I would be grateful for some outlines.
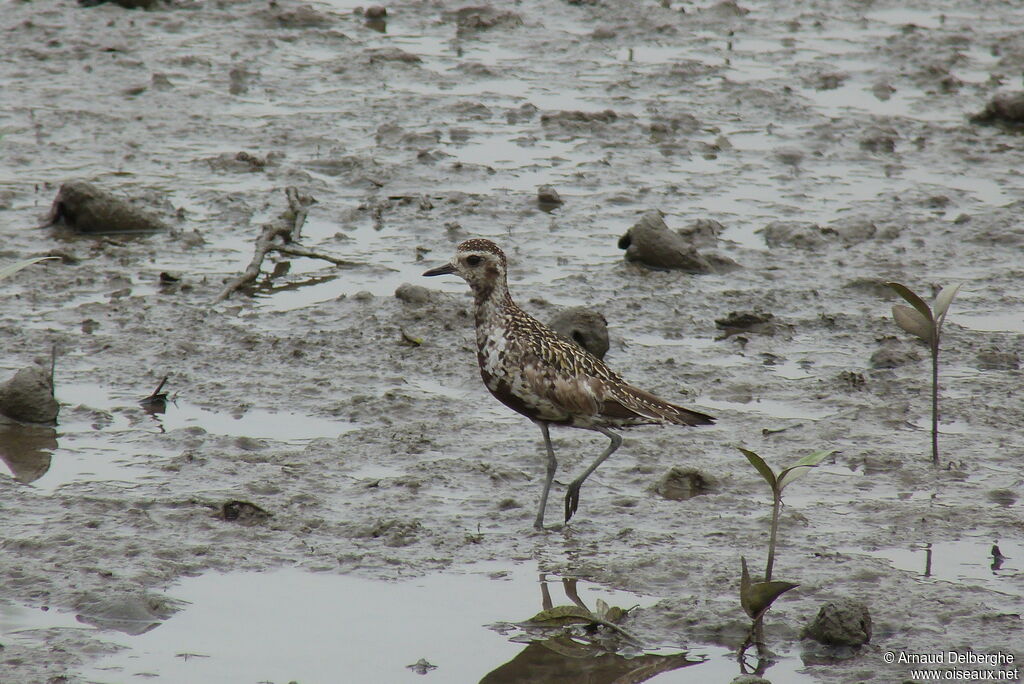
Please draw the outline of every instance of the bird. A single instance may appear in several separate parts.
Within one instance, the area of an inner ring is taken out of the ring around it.
[[[709,425],[715,420],[712,416],[673,404],[628,383],[597,357],[563,337],[516,305],[507,287],[507,258],[497,244],[483,237],[462,241],[448,263],[424,272],[423,276],[457,275],[467,282],[473,293],[478,365],[484,384],[494,397],[506,406],[530,419],[541,429],[547,456],[546,475],[534,527],[543,531],[545,510],[558,465],[550,437],[550,426],[563,426],[599,432],[610,440],[606,449],[568,487],[565,497],[565,523],[569,521],[578,509],[580,490],[585,480],[620,447],[623,438],[611,429],[642,425],[668,423],[687,426]]]

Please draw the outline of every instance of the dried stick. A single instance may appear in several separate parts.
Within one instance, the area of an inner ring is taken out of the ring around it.
[[[253,258],[243,273],[229,282],[214,301],[222,302],[242,287],[256,281],[267,253],[274,252],[285,255],[321,259],[338,266],[356,266],[357,262],[341,259],[306,247],[298,243],[302,228],[307,216],[308,206],[315,201],[311,196],[301,195],[295,187],[288,187],[285,191],[289,206],[274,223],[265,224],[256,242]]]

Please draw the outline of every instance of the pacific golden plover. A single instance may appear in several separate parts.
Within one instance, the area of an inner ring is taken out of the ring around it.
[[[672,404],[627,383],[601,360],[560,336],[517,306],[507,289],[507,259],[497,244],[485,239],[471,239],[461,243],[450,263],[424,272],[423,276],[458,275],[470,285],[474,295],[478,361],[483,381],[491,393],[503,404],[529,418],[540,427],[547,452],[546,478],[534,527],[542,530],[547,498],[558,466],[549,435],[549,425],[595,430],[609,438],[610,444],[582,474],[570,483],[565,498],[565,522],[577,511],[580,488],[587,477],[621,445],[622,437],[608,429],[648,424],[669,423],[692,426],[714,423],[711,416]]]

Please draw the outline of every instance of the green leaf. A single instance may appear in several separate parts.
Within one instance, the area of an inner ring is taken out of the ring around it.
[[[777,479],[775,473],[771,468],[759,455],[754,452],[741,447],[736,447],[743,453],[754,468],[759,472],[769,485],[774,493],[777,485]]]
[[[796,463],[780,472],[778,479],[778,486],[780,493],[784,488],[807,472],[809,468],[815,467],[823,460],[835,452],[835,450],[825,450],[812,453],[802,458]]]
[[[898,304],[892,306],[892,313],[895,321],[903,330],[912,334],[918,337],[927,343],[931,343],[933,334],[935,329],[935,324],[924,317],[916,310],[904,305]]]
[[[747,615],[752,619],[757,620],[771,605],[780,595],[800,585],[782,581],[763,582],[753,583],[750,578],[745,558],[741,556],[741,576],[740,599],[741,605]]]
[[[941,325],[950,305],[957,294],[963,283],[945,286],[939,293],[936,298],[934,305],[934,310],[937,324]]]
[[[774,601],[784,593],[800,585],[783,581],[771,581],[749,584],[745,602],[741,599],[744,609],[748,616],[755,620],[768,610]]]
[[[740,596],[741,605],[746,612],[747,608],[747,599],[749,596],[749,590],[751,582],[746,562],[745,557],[741,555],[741,573]]]
[[[611,606],[608,610],[603,619],[610,623],[618,623],[625,617],[628,611],[618,606]]]
[[[887,282],[886,285],[890,287],[922,314],[929,322],[934,320],[931,310],[925,302],[916,294],[904,285],[893,282]]]
[[[59,257],[49,256],[43,256],[29,259],[0,267],[0,280],[4,279],[25,268],[43,260],[56,259]]]
[[[559,626],[571,624],[591,623],[595,621],[595,616],[588,610],[579,606],[573,605],[566,605],[562,606],[558,606],[542,611],[529,619],[527,622],[543,626]]]

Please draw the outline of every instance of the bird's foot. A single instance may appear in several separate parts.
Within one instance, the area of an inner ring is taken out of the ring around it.
[[[575,481],[569,485],[565,498],[565,521],[568,522],[578,508],[581,484],[583,484]]]

